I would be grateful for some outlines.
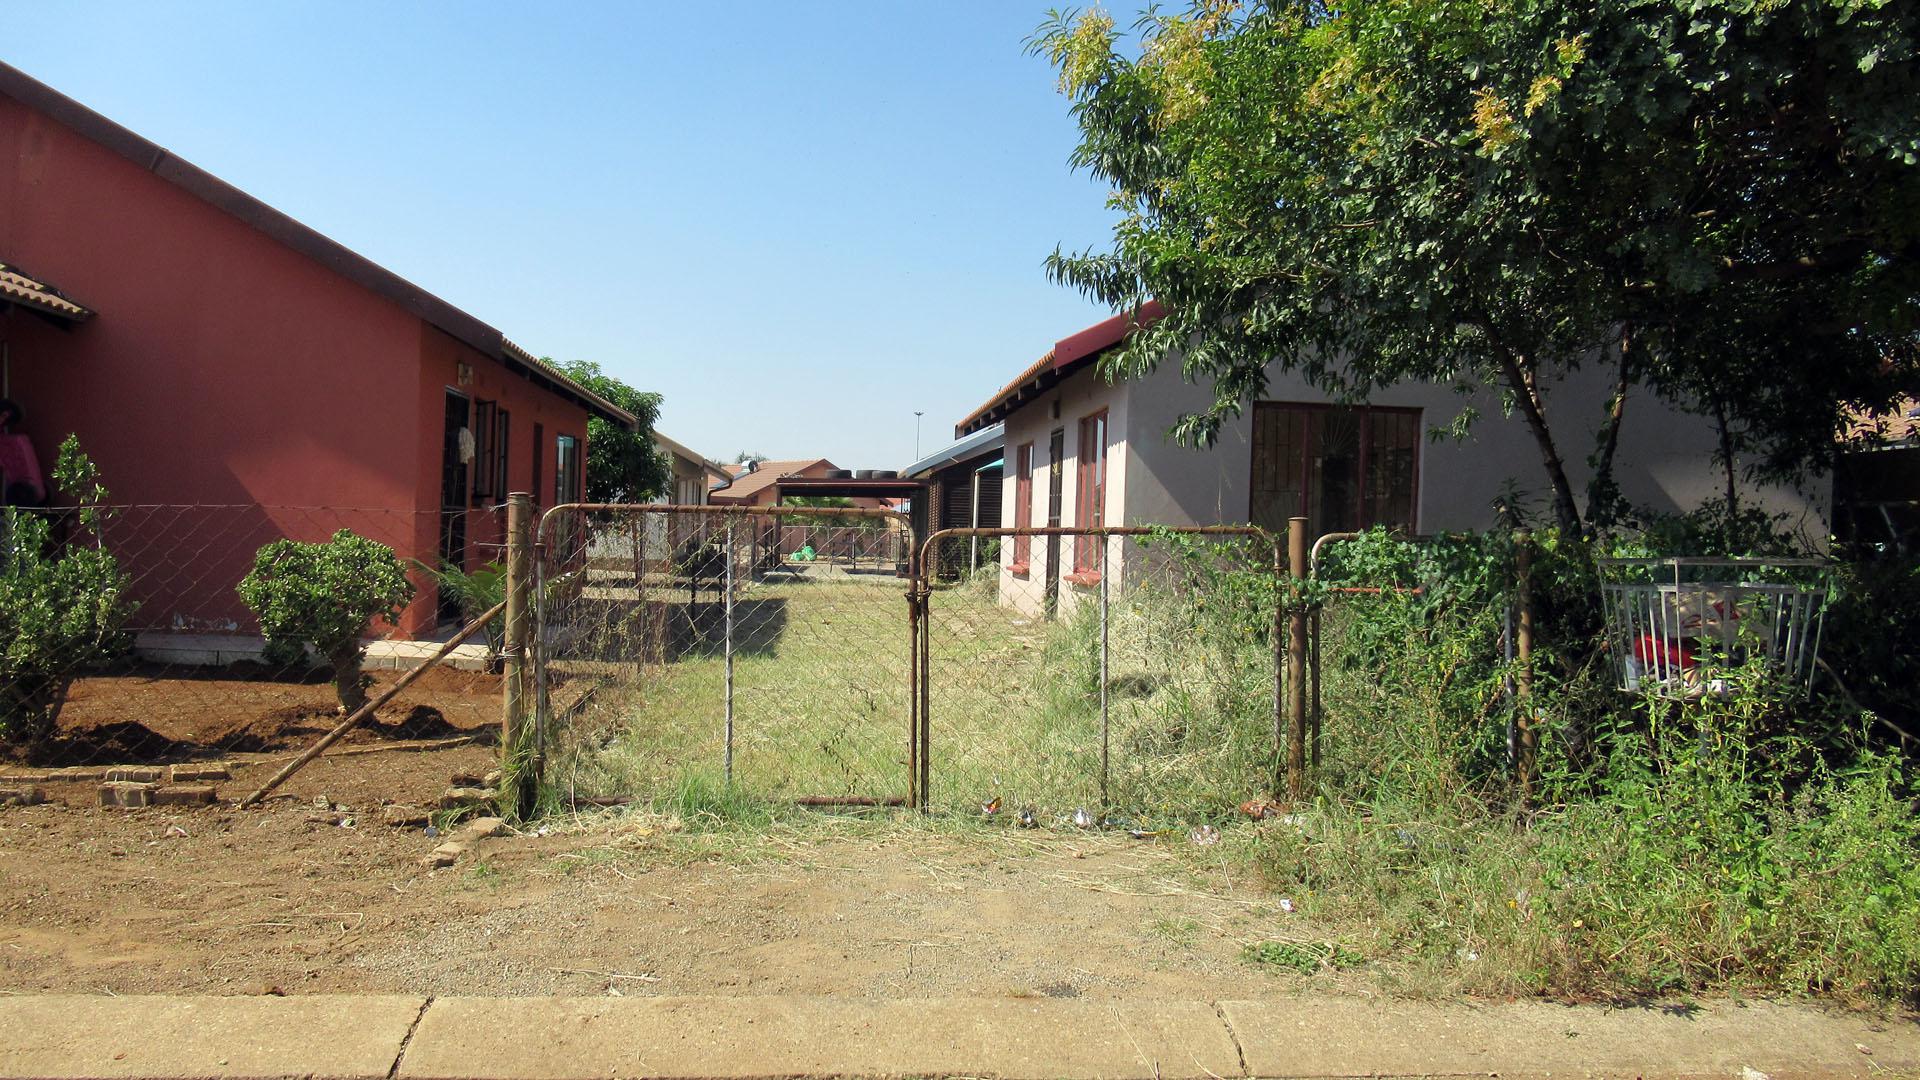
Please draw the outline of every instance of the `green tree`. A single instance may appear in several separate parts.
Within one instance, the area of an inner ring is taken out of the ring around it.
[[[340,705],[349,713],[366,704],[369,679],[363,672],[362,636],[375,618],[395,621],[416,592],[399,559],[390,548],[342,528],[328,542],[313,543],[284,539],[268,543],[258,550],[253,568],[237,587],[238,594],[259,620],[268,661],[290,667],[308,665],[310,652],[329,666]]]
[[[1053,254],[1051,275],[1118,309],[1158,297],[1168,313],[1109,360],[1110,375],[1135,375],[1175,356],[1188,376],[1215,386],[1213,406],[1178,423],[1176,435],[1202,444],[1264,387],[1269,362],[1349,401],[1399,381],[1493,388],[1532,431],[1560,526],[1586,528],[1565,461],[1584,445],[1596,473],[1589,504],[1601,515],[1613,506],[1612,458],[1636,388],[1725,423],[1723,449],[1751,455],[1761,475],[1790,478],[1827,462],[1847,407],[1886,407],[1916,370],[1920,257],[1920,66],[1915,63],[1916,7],[1873,0],[1502,0],[1354,0],[1350,3],[1205,0],[1183,15],[1150,13],[1126,36],[1103,13],[1055,13],[1031,43],[1056,65],[1083,135],[1072,162],[1111,185],[1118,221],[1111,250]],[[1617,393],[1567,433],[1549,424],[1546,400],[1554,378],[1587,364],[1605,364]]]
[[[589,420],[585,487],[587,502],[628,503],[643,502],[670,489],[672,481],[671,463],[655,446],[654,431],[663,399],[660,394],[641,391],[604,372],[596,362],[582,361],[548,361],[577,382],[638,418],[637,428],[630,430],[595,416]]]
[[[127,653],[132,644],[125,628],[136,606],[127,596],[129,580],[115,558],[99,542],[108,496],[95,467],[71,434],[61,445],[53,472],[55,489],[79,505],[51,511],[9,507],[0,510],[0,741],[32,745],[51,736],[68,686],[76,676]]]

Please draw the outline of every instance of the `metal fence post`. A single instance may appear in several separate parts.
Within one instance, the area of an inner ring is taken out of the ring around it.
[[[1298,801],[1304,797],[1306,760],[1306,694],[1307,614],[1301,603],[1308,571],[1308,518],[1295,516],[1288,520],[1288,566],[1290,609],[1288,613],[1287,652],[1287,792],[1289,800]]]
[[[926,616],[926,600],[921,577],[921,564],[925,557],[909,530],[907,542],[909,654],[908,797],[908,804],[914,808],[923,811],[927,808],[925,784],[922,776],[925,720],[922,704],[922,692],[924,685],[922,633]]]
[[[1516,606],[1515,646],[1517,665],[1515,676],[1516,695],[1517,779],[1523,802],[1532,802],[1537,761],[1537,732],[1534,725],[1532,698],[1533,671],[1532,656],[1534,630],[1531,597],[1532,536],[1530,530],[1520,529],[1513,534]]]
[[[1100,633],[1098,667],[1098,697],[1101,731],[1101,751],[1099,797],[1103,816],[1110,807],[1109,792],[1110,757],[1109,676],[1109,594],[1108,551],[1112,537],[1102,536],[1100,540],[1099,579],[1099,613]]]
[[[731,784],[733,779],[734,740],[734,698],[735,682],[734,659],[734,610],[735,570],[734,517],[730,515],[726,518],[724,588],[724,752],[723,770],[726,783]]]
[[[528,492],[509,493],[507,504],[507,562],[505,584],[505,620],[502,653],[505,667],[502,740],[502,763],[503,789],[499,794],[501,809],[510,816],[519,817],[531,813],[538,780],[532,759],[533,741],[528,718],[528,654],[529,632],[528,605],[530,600],[532,505]]]
[[[1309,681],[1310,767],[1316,772],[1321,768],[1322,744],[1323,708],[1321,689],[1322,663],[1322,611],[1316,610],[1310,615],[1308,669]]]

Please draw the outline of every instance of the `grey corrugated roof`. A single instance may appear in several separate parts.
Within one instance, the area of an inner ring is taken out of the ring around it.
[[[985,453],[1001,446],[1005,437],[1003,424],[996,423],[980,430],[912,464],[902,471],[903,476],[918,477],[959,461]]]

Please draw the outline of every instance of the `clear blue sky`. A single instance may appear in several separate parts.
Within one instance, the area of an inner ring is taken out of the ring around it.
[[[888,4],[245,3],[28,4],[9,8],[1,58],[475,314],[538,354],[595,360],[623,379],[666,396],[661,430],[718,459],[749,449],[777,457],[827,456],[846,467],[900,467],[913,455],[914,409],[925,410],[923,450],[950,440],[953,424],[1061,337],[1105,315],[1042,273],[1052,247],[1101,244],[1110,236],[1103,189],[1065,164],[1076,133],[1048,66],[1022,49],[1052,0]]]

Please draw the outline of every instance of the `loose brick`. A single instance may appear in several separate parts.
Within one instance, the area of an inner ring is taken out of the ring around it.
[[[453,865],[468,849],[465,843],[450,841],[442,844],[420,860],[421,865],[431,868],[440,868]]]
[[[55,771],[54,775],[59,781],[74,782],[98,781],[104,779],[105,770],[98,767],[67,767]]]
[[[439,805],[441,809],[463,809],[479,805],[493,803],[496,793],[487,789],[475,787],[455,787],[450,789],[440,798]]]
[[[35,805],[46,802],[46,794],[40,787],[27,785],[0,785],[0,805]]]
[[[108,781],[99,787],[99,804],[104,807],[131,808],[145,807],[152,804],[157,785],[150,783],[123,781]]]
[[[457,835],[460,841],[470,841],[501,836],[507,833],[508,829],[504,820],[497,817],[478,817],[464,824]]]
[[[217,790],[211,783],[199,785],[169,785],[158,788],[153,795],[153,804],[158,805],[184,806],[193,805],[209,805],[217,802]]]
[[[109,782],[157,783],[165,778],[165,770],[157,767],[129,766],[109,767],[104,774],[104,779]]]
[[[0,785],[11,786],[38,784],[51,782],[56,779],[56,772],[27,772],[25,773],[12,773],[0,775]]]
[[[169,778],[172,783],[195,783],[231,780],[230,768],[224,762],[211,764],[175,765],[169,769]]]

